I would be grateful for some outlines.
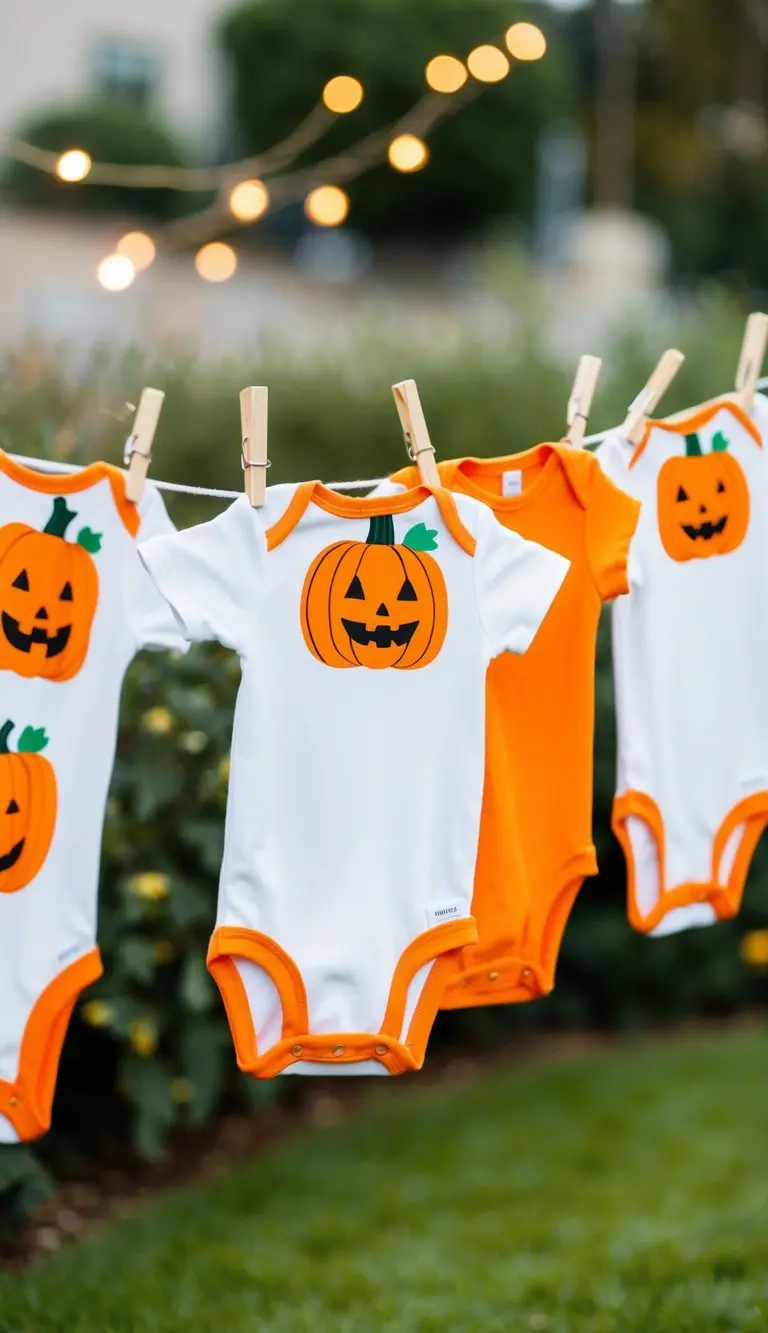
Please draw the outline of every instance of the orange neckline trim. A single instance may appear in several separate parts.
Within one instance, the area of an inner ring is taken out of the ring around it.
[[[657,429],[680,434],[687,434],[698,429],[707,424],[722,410],[728,411],[735,417],[754,440],[758,447],[762,447],[762,438],[755,424],[737,401],[726,398],[693,412],[691,416],[675,422],[662,419],[658,420],[648,419],[641,439],[628,464],[629,470],[634,466],[646,448],[652,431]]]
[[[624,854],[627,870],[628,915],[631,926],[638,932],[647,933],[655,929],[672,910],[700,903],[712,905],[719,920],[729,919],[738,913],[751,860],[761,835],[768,822],[768,791],[754,793],[738,802],[725,817],[715,835],[712,849],[710,879],[703,882],[689,881],[668,890],[665,879],[666,843],[662,814],[656,802],[648,794],[630,789],[614,800],[611,825]],[[630,815],[640,818],[651,831],[656,845],[659,874],[660,894],[651,911],[643,915],[637,903],[636,877],[632,845],[626,825]],[[726,885],[719,883],[720,863],[727,844],[734,831],[742,824],[746,825]]]
[[[365,518],[383,515],[393,515],[411,511],[431,496],[435,499],[447,528],[458,545],[470,555],[474,555],[476,544],[475,538],[465,527],[461,520],[453,496],[443,489],[421,485],[397,495],[360,497],[348,496],[334,491],[319,481],[308,481],[298,485],[284,513],[266,532],[267,549],[271,551],[287,538],[300,521],[311,502],[324,511],[343,518]]]
[[[559,460],[559,445],[552,443],[541,443],[529,449],[515,454],[486,459],[470,457],[445,463],[445,471],[449,476],[452,483],[459,483],[462,490],[486,504],[496,512],[513,512],[536,499],[551,481],[556,473]],[[476,479],[484,476],[497,478],[506,471],[526,471],[542,460],[541,470],[528,488],[524,488],[518,496],[496,495],[480,484]]]
[[[13,459],[0,449],[0,470],[12,480],[30,490],[45,494],[62,495],[72,494],[89,489],[104,480],[109,482],[117,510],[122,522],[131,536],[137,536],[140,526],[140,518],[137,506],[127,499],[125,491],[125,474],[109,463],[98,462],[87,465],[80,472],[71,474],[43,473],[27,467]]]

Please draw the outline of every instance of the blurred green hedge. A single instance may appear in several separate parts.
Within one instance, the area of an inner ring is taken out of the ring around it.
[[[0,1149],[0,1226],[13,1227],[46,1188],[45,1168],[129,1139],[146,1158],[158,1155],[172,1127],[203,1124],[233,1096],[260,1105],[285,1093],[292,1080],[259,1082],[238,1076],[224,1011],[203,960],[214,917],[227,782],[229,740],[239,667],[232,655],[212,645],[179,657],[145,654],[129,671],[123,698],[119,747],[106,820],[99,930],[106,973],[76,1008],[62,1062],[52,1134],[36,1148]],[[280,350],[265,351],[258,376],[270,385],[270,444],[274,478],[373,476],[401,465],[404,455],[388,385],[415,373],[439,455],[511,451],[560,433],[572,374],[529,332],[491,350],[464,345],[438,359],[358,340],[354,378],[338,364],[292,364]],[[763,1002],[762,973],[747,966],[739,952],[744,933],[768,921],[768,865],[764,851],[757,856],[739,921],[658,941],[634,936],[625,921],[623,864],[608,823],[614,783],[613,700],[606,618],[598,644],[595,830],[602,873],[584,887],[567,930],[554,995],[535,1004],[440,1016],[433,1045],[463,1043],[470,1051],[498,1042],[515,1030],[555,1026],[628,1028],[680,1018],[723,1014]],[[241,488],[237,390],[254,377],[245,366],[207,367],[179,361],[148,365],[135,353],[117,360],[102,352],[75,371],[59,355],[28,349],[0,364],[0,445],[11,450],[85,460],[100,453],[117,460],[128,419],[119,406],[149,381],[168,391],[152,468],[155,476]],[[713,298],[674,331],[690,355],[668,407],[699,400],[732,384],[744,316]],[[616,343],[599,397],[595,426],[620,419],[659,352],[635,336]],[[180,525],[212,515],[222,503],[171,497],[170,508]]]
[[[80,147],[95,161],[130,166],[189,166],[184,149],[177,137],[151,112],[130,103],[104,99],[49,108],[27,119],[17,130],[18,138],[39,148],[59,152]],[[107,212],[149,220],[163,220],[205,207],[213,196],[200,192],[183,192],[171,189],[126,188],[102,184],[71,185],[21,162],[10,161],[2,172],[2,184],[9,199],[33,206],[65,210]]]

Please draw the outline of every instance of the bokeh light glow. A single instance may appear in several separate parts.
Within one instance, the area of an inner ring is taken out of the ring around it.
[[[335,185],[324,185],[316,188],[310,192],[305,201],[304,207],[305,213],[309,220],[320,226],[332,227],[342,224],[349,213],[349,199],[345,192]]]
[[[490,45],[482,45],[473,49],[467,58],[467,65],[470,73],[478,82],[493,83],[503,80],[509,72],[509,62],[507,56],[497,47]]]
[[[267,187],[258,179],[248,179],[240,182],[234,186],[229,195],[229,206],[233,215],[237,220],[245,222],[255,221],[265,213],[269,205],[269,193]]]
[[[199,249],[195,256],[195,267],[199,276],[207,281],[216,283],[226,281],[234,275],[237,267],[237,256],[232,247],[222,242],[210,242]]]
[[[359,80],[351,76],[345,75],[340,75],[329,80],[323,88],[322,97],[323,102],[327,109],[336,114],[346,114],[355,110],[362,102],[364,93],[363,86]]]
[[[424,141],[412,134],[401,134],[392,140],[388,148],[388,159],[391,166],[396,170],[403,173],[415,172],[425,166],[429,157],[429,150]]]
[[[138,272],[148,268],[153,262],[156,256],[156,247],[150,236],[140,231],[133,231],[122,236],[116,246],[116,254],[128,258]]]
[[[135,279],[136,269],[130,258],[123,254],[114,253],[103,259],[97,268],[97,276],[100,284],[106,291],[117,292],[127,289]]]
[[[518,61],[537,61],[545,55],[547,48],[546,36],[535,24],[524,22],[519,22],[512,25],[507,31],[505,38],[506,45],[511,55]]]
[[[447,94],[455,93],[466,83],[468,75],[464,64],[454,56],[441,54],[432,58],[427,65],[425,71],[426,82],[430,88],[437,92]]]
[[[88,153],[80,149],[71,149],[64,152],[58,159],[55,170],[58,177],[63,181],[74,183],[84,180],[91,170],[92,162]]]

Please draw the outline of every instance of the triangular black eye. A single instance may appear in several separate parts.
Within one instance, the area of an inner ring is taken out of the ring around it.
[[[409,578],[406,578],[398,595],[397,601],[418,601],[416,592]]]
[[[724,493],[726,489],[725,484],[721,481],[719,481],[717,487],[717,493]]]
[[[676,498],[677,502],[686,501],[690,498],[687,493],[682,486],[680,486]]]
[[[25,569],[22,569],[12,585],[14,587],[21,590],[28,591],[29,589],[29,585],[27,573]]]
[[[6,814],[11,814],[19,812],[19,807],[16,801],[12,798],[6,809]]]
[[[60,600],[65,601],[73,601],[73,594],[70,582],[68,580],[65,584],[60,594]]]
[[[361,600],[365,600],[365,594],[360,580],[357,573],[352,579],[346,594],[346,598]]]

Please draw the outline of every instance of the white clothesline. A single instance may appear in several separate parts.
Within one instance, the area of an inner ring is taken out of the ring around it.
[[[202,487],[191,485],[157,480],[152,483],[162,491],[197,495],[220,499],[238,499],[243,491]],[[9,454],[13,460],[42,472],[72,474],[82,471],[84,465],[68,464],[52,460],[32,459],[27,456]],[[326,483],[329,488],[343,490],[366,489],[377,485],[387,478],[375,478],[346,481],[333,481]],[[596,445],[621,427],[612,427],[584,438],[583,446]],[[761,390],[768,388],[768,376],[757,380],[757,388]]]

